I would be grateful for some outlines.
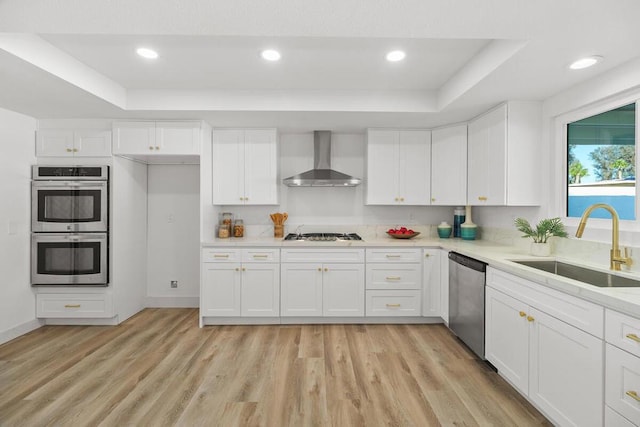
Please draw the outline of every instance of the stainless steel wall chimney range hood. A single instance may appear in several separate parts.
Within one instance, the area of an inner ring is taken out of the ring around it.
[[[291,187],[307,186],[326,187],[352,187],[360,184],[362,180],[331,169],[331,131],[314,131],[314,168],[308,171],[287,178],[283,180],[284,184]]]

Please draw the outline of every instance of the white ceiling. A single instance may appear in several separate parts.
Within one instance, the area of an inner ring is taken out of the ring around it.
[[[640,2],[633,0],[535,0],[405,0],[392,2],[384,0],[272,0],[266,1],[170,0],[66,0],[0,1],[0,106],[39,118],[200,118],[216,126],[274,126],[291,131],[317,128],[357,132],[366,127],[431,127],[468,119],[488,108],[508,99],[543,100],[640,56]],[[605,61],[594,68],[577,72],[566,69],[569,62],[583,55],[604,55]],[[137,57],[133,51],[142,44],[157,49],[161,57],[155,63]],[[278,48],[284,57],[277,63],[265,63],[258,54],[265,47]],[[401,63],[386,63],[384,56],[390,49],[405,49],[408,58]]]

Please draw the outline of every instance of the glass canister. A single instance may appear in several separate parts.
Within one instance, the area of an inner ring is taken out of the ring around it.
[[[465,209],[462,207],[456,207],[454,210],[454,220],[453,233],[453,237],[461,237],[461,224],[465,222]]]
[[[244,235],[244,227],[243,220],[241,219],[236,219],[234,223],[233,230],[233,236],[237,238],[238,237],[243,237]]]
[[[231,227],[233,222],[233,214],[229,212],[222,212],[220,216],[220,222],[221,224],[225,224]]]
[[[218,238],[222,239],[225,238],[229,238],[231,234],[231,226],[220,221],[219,225],[218,226]]]

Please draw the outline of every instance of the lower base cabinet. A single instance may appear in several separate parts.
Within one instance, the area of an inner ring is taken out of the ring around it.
[[[36,296],[36,316],[39,318],[110,318],[114,316],[113,303],[112,295],[109,293],[88,293],[84,294],[66,293],[38,293]]]
[[[281,315],[287,317],[343,317],[364,316],[364,264],[316,263],[283,263],[281,267]]]
[[[562,308],[562,304],[569,304],[566,294],[562,300],[548,298],[554,295],[547,291],[539,294],[523,285],[524,279],[515,278],[510,288],[519,298],[512,297],[492,287],[492,271],[488,273],[486,295],[486,357],[497,369],[500,374],[547,415],[553,423],[562,426],[599,426],[603,424],[604,353],[603,340],[548,314]],[[498,272],[502,288],[510,276],[506,273]],[[552,301],[553,307],[546,307],[546,301]]]

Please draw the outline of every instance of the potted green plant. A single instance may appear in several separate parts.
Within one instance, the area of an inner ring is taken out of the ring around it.
[[[523,238],[527,238],[528,237],[533,239],[531,246],[531,254],[537,256],[549,256],[551,252],[551,248],[548,239],[553,236],[562,237],[567,237],[567,233],[565,230],[560,218],[543,219],[538,223],[536,227],[532,227],[527,219],[521,218],[516,218],[514,221],[516,227],[520,232],[524,233]]]

